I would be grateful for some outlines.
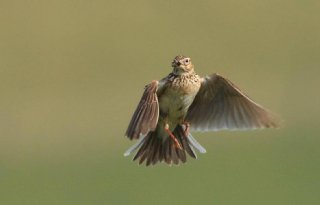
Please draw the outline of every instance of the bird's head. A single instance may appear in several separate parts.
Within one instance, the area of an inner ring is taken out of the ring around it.
[[[194,71],[194,65],[192,63],[190,58],[182,55],[179,55],[175,57],[172,62],[173,72],[174,74],[181,75],[187,73],[193,73]]]

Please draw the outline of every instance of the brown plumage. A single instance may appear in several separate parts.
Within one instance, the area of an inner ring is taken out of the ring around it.
[[[142,97],[136,109],[126,132],[126,136],[131,139],[140,139],[137,143],[125,152],[125,157],[138,149],[138,151],[132,160],[139,160],[139,164],[146,162],[146,166],[160,162],[164,162],[168,164],[175,164],[186,162],[186,153],[196,159],[195,149],[201,153],[207,152],[192,136],[189,132],[189,128],[195,131],[214,131],[226,129],[238,130],[277,127],[277,122],[274,115],[252,100],[231,82],[223,77],[217,74],[201,78],[194,72],[194,67],[190,58],[179,55],[172,61],[173,72],[160,81],[153,81],[146,86]]]

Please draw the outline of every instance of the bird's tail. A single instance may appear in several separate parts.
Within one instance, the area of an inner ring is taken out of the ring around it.
[[[138,149],[138,150],[133,160],[139,160],[139,164],[142,164],[145,160],[147,166],[152,164],[153,165],[159,162],[164,162],[168,164],[179,164],[179,162],[186,163],[186,152],[193,158],[197,158],[196,153],[195,155],[194,149],[198,150],[201,153],[205,153],[206,151],[192,136],[190,132],[186,137],[183,127],[184,126],[178,125],[173,132],[174,135],[180,144],[182,149],[178,148],[173,140],[169,137],[165,137],[165,140],[161,137],[157,136],[157,131],[149,132],[148,135],[141,139],[134,145],[127,150],[124,154],[125,156],[129,155]]]

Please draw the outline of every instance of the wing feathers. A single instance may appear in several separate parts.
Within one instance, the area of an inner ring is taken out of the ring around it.
[[[231,82],[217,74],[209,76],[202,79],[201,87],[193,102],[190,107],[186,116],[186,121],[190,122],[190,130],[205,131],[214,131],[226,129],[252,129],[272,127],[277,127],[277,121],[273,114],[272,114],[261,106],[253,101]]]
[[[158,82],[156,81],[152,81],[151,83],[146,86],[142,97],[137,107],[129,124],[128,128],[126,132],[126,136],[131,139],[137,139],[142,135],[146,135],[149,131],[153,131],[156,127],[158,121],[159,113],[159,107],[157,93],[158,86]]]

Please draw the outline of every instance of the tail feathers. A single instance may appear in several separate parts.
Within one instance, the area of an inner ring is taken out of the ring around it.
[[[143,143],[145,140],[145,138],[143,137],[141,137],[136,144],[135,144],[128,149],[124,154],[124,156],[128,156],[138,149]]]
[[[139,160],[139,164],[146,162],[147,166],[156,164],[158,162],[164,162],[168,164],[179,164],[179,162],[185,163],[187,159],[186,153],[190,155],[193,158],[197,158],[197,157],[193,149],[194,148],[201,153],[205,153],[205,149],[190,135],[186,137],[182,126],[178,125],[173,133],[181,145],[183,149],[179,149],[175,144],[173,140],[169,136],[164,139],[158,136],[157,137],[157,132],[151,132],[146,136],[140,140],[134,145],[127,150],[123,155],[128,156],[139,148],[139,149],[133,159],[134,160]]]
[[[204,154],[205,152],[206,154],[206,149],[197,141],[195,140],[191,134],[192,133],[189,133],[188,138],[189,141],[191,146],[197,150],[199,152]]]

